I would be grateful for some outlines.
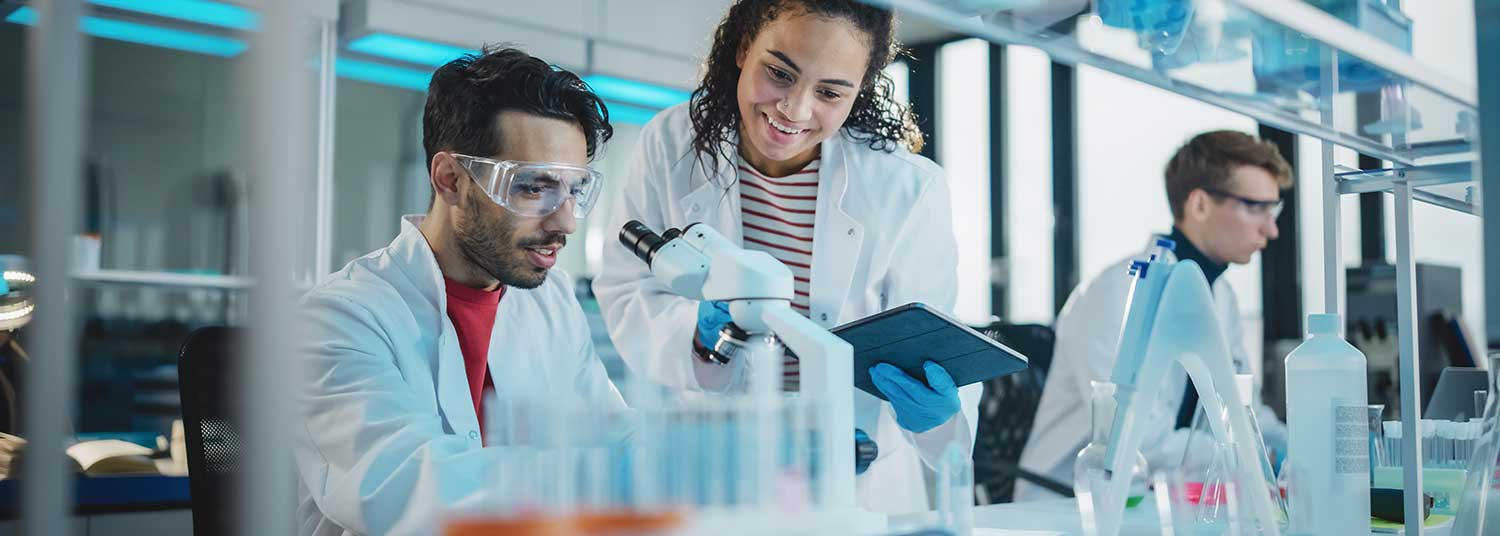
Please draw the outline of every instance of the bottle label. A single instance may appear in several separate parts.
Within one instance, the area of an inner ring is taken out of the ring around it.
[[[1333,403],[1333,462],[1335,474],[1364,474],[1369,472],[1368,446],[1367,442],[1369,433],[1368,410],[1366,405],[1352,405],[1343,400],[1335,399]]]

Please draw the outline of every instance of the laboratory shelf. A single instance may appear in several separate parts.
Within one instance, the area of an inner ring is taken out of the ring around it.
[[[1094,67],[1249,116],[1264,124],[1315,137],[1402,165],[1415,165],[1430,157],[1472,151],[1477,125],[1477,88],[1446,77],[1410,56],[1411,22],[1397,11],[1375,9],[1355,0],[1319,0],[1328,5],[1363,7],[1336,16],[1300,0],[1094,0],[866,0],[872,4],[888,6],[908,17],[925,19],[956,32],[999,43],[1037,47],[1059,62]],[[1379,102],[1380,117],[1362,124],[1355,120],[1356,101]],[[1109,7],[1131,5],[1135,11],[1114,16]],[[1325,122],[1324,111],[1331,112],[1335,120]]]
[[[252,282],[248,277],[201,274],[123,270],[93,270],[77,272],[73,277],[77,282],[94,286],[147,286],[238,290],[247,289],[252,286]]]
[[[1412,199],[1478,216],[1481,205],[1477,184],[1474,180],[1474,162],[1451,162],[1399,168],[1386,168],[1371,170],[1342,170],[1335,173],[1338,184],[1338,192],[1342,194],[1354,194],[1374,192],[1393,192],[1397,184],[1404,183],[1412,185]]]
[[[1389,1],[1369,0],[865,0],[895,10],[904,17],[923,19],[960,33],[1003,44],[1036,47],[1060,63],[1092,67],[1248,116],[1260,123],[1322,140],[1325,155],[1339,145],[1391,163],[1389,170],[1336,170],[1331,157],[1324,157],[1323,226],[1336,234],[1323,244],[1325,267],[1344,267],[1337,231],[1342,195],[1387,191],[1394,195],[1401,407],[1419,408],[1417,372],[1419,368],[1412,207],[1418,201],[1476,215],[1481,212],[1476,166],[1484,149],[1493,154],[1493,145],[1479,147],[1480,88],[1451,79],[1411,56],[1413,23]],[[1413,519],[1421,513],[1422,474],[1418,460],[1422,425],[1415,410],[1401,412],[1405,435],[1404,511]],[[1324,274],[1324,311],[1344,312],[1342,269],[1328,268]],[[1482,42],[1500,30],[1481,22],[1475,26]],[[1424,528],[1414,525],[1405,529],[1407,536],[1420,536]],[[1494,100],[1493,90],[1486,88],[1485,99]]]

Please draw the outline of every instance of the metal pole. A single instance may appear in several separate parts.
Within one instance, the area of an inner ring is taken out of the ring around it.
[[[311,151],[314,140],[305,120],[311,112],[313,84],[304,63],[313,51],[311,28],[326,32],[327,25],[306,25],[301,5],[291,0],[265,1],[262,31],[255,34],[241,74],[251,89],[246,107],[249,135],[251,196],[250,209],[251,228],[257,233],[252,242],[251,272],[256,282],[251,293],[251,322],[246,351],[234,377],[242,378],[239,413],[247,440],[238,526],[244,535],[293,534],[296,530],[296,499],[290,445],[294,431],[302,428],[295,407],[299,374],[294,316],[296,275],[305,265],[302,229],[307,217],[299,187],[316,164]]]
[[[1334,144],[1324,139],[1321,143],[1323,200],[1324,270],[1324,312],[1331,314],[1342,315],[1344,300],[1344,269],[1341,258],[1341,195],[1338,191],[1336,178],[1334,174]],[[1338,53],[1333,48],[1323,47],[1320,80],[1321,123],[1328,128],[1334,128],[1334,104],[1338,91],[1337,69]]]
[[[1403,433],[1402,457],[1405,493],[1404,510],[1409,519],[1423,519],[1422,494],[1413,490],[1422,490],[1420,412],[1420,391],[1416,325],[1417,317],[1414,278],[1414,263],[1411,244],[1413,227],[1411,218],[1412,200],[1412,186],[1406,182],[1398,182],[1395,186],[1395,227],[1397,254],[1397,308],[1399,343],[1400,402]],[[1422,532],[1422,523],[1408,523],[1406,529],[1407,536],[1419,536]]]
[[[317,179],[315,221],[316,233],[313,281],[321,281],[331,271],[333,202],[336,83],[337,39],[335,20],[322,21],[319,67],[318,124]]]
[[[54,534],[71,532],[72,474],[63,448],[74,420],[76,399],[77,325],[69,297],[71,245],[78,228],[86,100],[88,53],[86,40],[77,27],[84,8],[82,0],[40,0],[32,4],[38,13],[38,24],[28,33],[26,117],[29,136],[27,170],[33,189],[31,249],[37,281],[34,301],[37,305],[29,343],[31,347],[24,392],[24,426],[28,443],[21,482],[22,534]]]
[[[1482,174],[1483,163],[1490,162],[1489,169],[1500,169],[1500,0],[1475,0],[1477,71],[1480,108],[1479,158],[1474,165],[1473,173],[1481,183],[1482,207],[1480,213],[1486,212],[1483,208],[1500,207],[1500,173]],[[1500,217],[1483,217],[1484,270],[1485,322],[1489,348],[1500,348]]]

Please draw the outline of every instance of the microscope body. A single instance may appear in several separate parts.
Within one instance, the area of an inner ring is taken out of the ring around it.
[[[749,396],[779,396],[782,374],[782,344],[799,357],[801,393],[823,399],[817,406],[818,440],[820,445],[855,445],[853,409],[852,346],[789,307],[794,293],[792,272],[768,253],[743,249],[706,224],[699,223],[658,235],[641,223],[632,220],[621,232],[621,241],[649,265],[652,276],[677,295],[694,300],[722,301],[728,303],[732,322],[747,334],[749,381]],[[854,481],[855,465],[853,449],[818,448],[818,466],[848,478],[824,478],[826,485],[814,491],[817,502],[826,509],[855,509]]]

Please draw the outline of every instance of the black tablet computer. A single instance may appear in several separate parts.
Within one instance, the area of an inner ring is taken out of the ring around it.
[[[870,380],[869,369],[879,363],[885,362],[896,366],[914,378],[926,382],[923,363],[929,360],[939,363],[952,377],[956,385],[963,386],[1027,369],[1028,361],[1025,356],[974,330],[920,303],[910,303],[833,328],[831,332],[853,345],[854,379],[857,387],[881,399],[886,399]]]

